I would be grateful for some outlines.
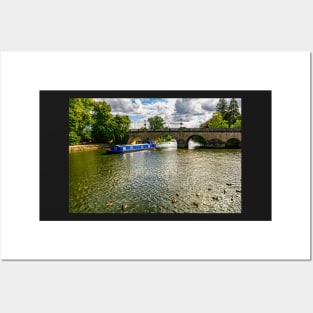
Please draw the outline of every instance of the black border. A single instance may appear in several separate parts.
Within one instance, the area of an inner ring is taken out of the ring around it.
[[[271,202],[271,106],[272,91],[158,91],[136,91],[40,91],[40,187],[40,213],[39,220],[44,221],[133,221],[210,221],[270,221],[272,217]],[[68,209],[69,177],[68,172],[69,151],[68,144],[68,100],[75,97],[88,98],[221,98],[242,98],[242,104],[242,214],[236,214],[133,214],[69,214]]]

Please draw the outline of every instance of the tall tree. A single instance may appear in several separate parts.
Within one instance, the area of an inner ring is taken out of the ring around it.
[[[105,102],[95,102],[93,110],[92,119],[93,117],[92,130],[92,135],[96,142],[106,142],[112,140],[114,129],[114,124],[112,120],[111,107]]]
[[[226,116],[229,108],[227,102],[224,98],[220,98],[219,101],[216,106],[216,111],[221,113],[221,114],[224,120]]]
[[[155,116],[148,119],[148,120],[150,127],[150,129],[159,129],[164,128],[165,122],[163,118],[159,116]]]
[[[223,118],[226,119],[228,121],[229,127],[236,122],[236,121],[240,116],[239,108],[238,103],[234,98],[232,98],[229,105],[226,116]]]
[[[128,116],[120,115],[116,115],[114,118],[113,116],[114,126],[112,134],[113,132],[113,137],[112,139],[114,143],[123,144],[121,143],[126,143],[128,139],[128,135],[129,129],[131,122]]]
[[[81,142],[91,140],[91,132],[92,116],[91,112],[93,107],[93,100],[88,98],[70,98],[69,103],[69,144],[77,144]]]

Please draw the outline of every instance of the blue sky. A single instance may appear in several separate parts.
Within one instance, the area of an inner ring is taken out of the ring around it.
[[[184,127],[198,127],[203,122],[209,119],[215,111],[219,98],[105,98],[103,99],[94,99],[100,101],[106,101],[112,107],[112,114],[128,115],[131,121],[131,129],[142,127],[149,118],[157,115],[163,118],[167,127],[175,128],[179,127],[181,119]],[[237,99],[239,106],[241,110],[241,99]],[[231,99],[226,99],[229,104]]]

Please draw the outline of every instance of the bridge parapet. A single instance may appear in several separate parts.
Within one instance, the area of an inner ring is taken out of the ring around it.
[[[130,129],[129,132],[131,133],[156,132],[231,132],[240,132],[241,134],[241,128],[187,128],[181,127],[183,128],[174,128],[154,129]]]
[[[163,129],[131,129],[129,132],[129,143],[133,143],[142,141],[146,139],[151,139],[155,140],[161,136],[166,134],[170,134],[176,140],[178,144],[178,148],[188,148],[188,143],[190,139],[194,136],[198,136],[202,137],[205,141],[208,147],[220,147],[225,146],[227,142],[231,139],[235,139],[241,142],[241,129],[233,128],[223,128],[219,129],[215,128],[167,128]]]

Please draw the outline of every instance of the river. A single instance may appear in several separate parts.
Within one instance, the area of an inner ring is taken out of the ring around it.
[[[99,150],[93,151],[70,152],[69,157],[69,213],[204,213],[241,213],[241,150],[213,149],[197,149],[193,150],[183,149],[164,150],[158,150],[137,152],[118,155],[108,155]],[[122,205],[127,205],[126,209],[122,210]]]
[[[224,149],[208,150],[197,149],[193,150],[181,149],[167,150],[144,151],[117,155],[107,155],[98,150],[92,151],[71,152],[69,156],[69,213],[241,213],[241,150],[228,150]],[[127,205],[126,209],[122,210],[122,205]]]

